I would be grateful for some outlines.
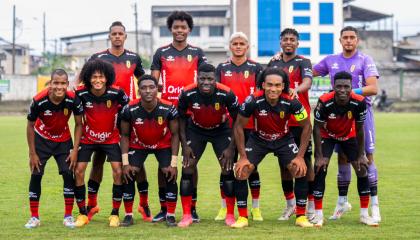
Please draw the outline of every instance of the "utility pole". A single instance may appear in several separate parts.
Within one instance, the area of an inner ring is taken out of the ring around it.
[[[15,44],[16,44],[15,40],[16,42],[16,8],[14,4],[13,7],[13,29],[12,46],[12,74],[15,74],[15,62],[16,48]]]
[[[44,11],[43,16],[43,53],[46,53],[46,14]]]
[[[137,2],[134,3],[134,8],[135,24],[135,37],[136,49],[136,53],[139,54],[139,50],[138,33],[138,17],[137,6]]]

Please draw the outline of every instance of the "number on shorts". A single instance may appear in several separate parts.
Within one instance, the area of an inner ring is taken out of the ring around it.
[[[297,152],[298,154],[299,149],[297,145],[295,143],[287,145],[291,148],[292,148],[292,152],[296,154]]]

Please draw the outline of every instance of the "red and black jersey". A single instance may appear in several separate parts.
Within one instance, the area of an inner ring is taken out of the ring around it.
[[[312,70],[312,66],[310,60],[298,55],[296,57],[287,62],[284,62],[283,59],[275,60],[271,59],[267,66],[270,67],[276,67],[281,68],[288,74],[290,83],[290,88],[294,89],[298,87],[302,83],[304,78],[308,78],[312,79],[313,75]],[[309,115],[311,111],[308,92],[298,94],[298,99],[305,108]],[[299,125],[293,115],[289,122],[289,126],[299,126]]]
[[[83,105],[84,112],[83,117],[83,133],[81,139],[81,143],[86,144],[112,144],[119,143],[120,138],[119,131],[117,127],[117,122],[119,110],[127,104],[128,104],[128,98],[122,89],[116,86],[108,87],[103,95],[98,97],[92,94],[85,86],[81,86],[76,91],[76,97],[79,98]]]
[[[185,118],[191,115],[189,120],[189,125],[200,129],[205,129],[207,130],[222,127],[227,127],[227,112],[235,119],[239,108],[239,106],[237,98],[231,89],[221,83],[217,83],[213,94],[209,96],[201,94],[196,83],[194,83],[184,88],[181,92],[179,99],[178,109],[180,116]]]
[[[113,65],[116,77],[114,85],[118,86],[123,89],[127,96],[131,99],[136,99],[135,84],[134,77],[138,78],[145,73],[142,66],[142,62],[140,56],[137,54],[128,50],[124,50],[123,55],[117,56],[111,54],[109,50],[97,53],[91,56],[89,60],[97,59],[98,58],[105,61],[110,63]]]
[[[224,63],[219,64],[216,69],[216,77],[219,82],[229,87],[234,93],[238,98],[239,105],[243,103],[246,97],[252,94],[256,91],[258,78],[259,74],[262,72],[263,68],[260,64],[253,61],[249,59],[239,66],[236,65],[230,60]],[[254,124],[251,119],[246,127],[248,129],[254,129]]]
[[[293,114],[298,120],[303,120],[307,118],[307,114],[305,109],[297,99],[291,99],[288,94],[281,94],[278,102],[276,106],[271,106],[266,100],[264,93],[264,91],[260,90],[247,97],[240,109],[239,114],[245,117],[255,119],[255,134],[260,138],[267,141],[273,141],[278,140],[285,136],[289,131],[288,122]]]
[[[169,127],[169,122],[179,117],[176,107],[169,101],[159,99],[156,108],[151,112],[146,111],[141,105],[140,98],[132,101],[124,107],[121,117],[122,120],[130,123],[131,130],[130,137],[130,148],[141,149],[156,149],[171,148],[171,133]]]
[[[83,108],[81,102],[77,99],[72,91],[67,91],[64,99],[57,105],[50,101],[49,96],[49,89],[47,88],[36,95],[33,99],[27,117],[28,121],[35,121],[34,131],[44,138],[56,142],[67,142],[71,137],[68,122],[72,111],[75,115],[79,115],[83,113]]]
[[[332,138],[340,141],[344,141],[348,139],[356,136],[355,126],[355,122],[364,122],[366,118],[366,104],[363,96],[351,93],[349,103],[344,106],[339,106],[335,101],[335,92],[334,91],[321,95],[314,111],[314,120],[322,123],[321,132],[321,138]]]
[[[198,66],[207,61],[202,49],[188,45],[183,50],[179,51],[170,44],[156,50],[152,60],[151,70],[159,70],[162,82],[162,93],[161,98],[170,101],[176,105],[178,101],[178,97],[183,87],[196,82],[198,73]]]

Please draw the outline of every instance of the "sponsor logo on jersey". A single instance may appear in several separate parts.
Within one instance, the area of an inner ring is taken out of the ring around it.
[[[284,111],[280,111],[280,118],[283,119],[285,114]]]
[[[339,67],[338,63],[333,63],[331,68],[334,69],[339,69]]]
[[[294,66],[292,65],[288,67],[290,68],[288,69],[289,73],[292,73],[294,69]]]
[[[336,119],[336,115],[333,113],[332,113],[327,117],[330,119]]]
[[[348,118],[348,119],[352,119],[352,112],[350,111],[349,110],[347,114]]]
[[[64,108],[63,112],[66,117],[69,113],[69,110],[66,108]]]
[[[171,55],[167,57],[166,60],[167,61],[169,61],[170,62],[175,60],[173,56],[171,56]]]
[[[267,116],[267,111],[264,109],[259,112],[259,116]]]
[[[107,108],[111,108],[112,104],[111,100],[107,100],[106,103]]]
[[[128,59],[126,62],[126,67],[129,68],[131,67],[131,63]]]
[[[191,62],[192,60],[192,55],[189,54],[187,57],[188,62]]]
[[[160,116],[158,118],[158,124],[161,125],[163,124],[163,118],[164,117]]]
[[[220,110],[220,103],[216,102],[215,105],[215,109],[216,111]]]
[[[93,108],[93,104],[90,102],[86,102],[86,108]]]
[[[44,110],[44,116],[52,116],[52,112],[50,110],[46,110],[45,112]]]
[[[351,64],[350,72],[353,72],[354,71],[356,66],[353,64],[352,66]]]
[[[194,103],[192,106],[193,109],[200,109],[200,107],[199,103]]]
[[[244,73],[244,77],[247,78],[249,77],[249,72],[247,69]]]
[[[135,125],[140,125],[144,124],[143,120],[141,118],[137,118],[135,121]]]
[[[232,75],[232,72],[228,70],[228,71],[225,72],[224,76],[229,77],[233,76]]]

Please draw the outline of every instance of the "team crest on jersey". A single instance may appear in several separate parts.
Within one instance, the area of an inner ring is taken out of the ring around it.
[[[352,119],[352,112],[350,111],[349,110],[347,114],[348,118],[348,119]]]
[[[249,71],[248,70],[244,72],[244,77],[247,78],[249,77]]]
[[[218,103],[215,103],[215,110],[218,110],[216,111],[220,110],[220,103],[216,102]]]
[[[293,66],[289,66],[289,70],[288,68],[289,73],[292,73],[294,69],[294,67]]]
[[[69,113],[68,109],[66,108],[64,108],[63,112],[66,117]]]
[[[129,68],[131,67],[131,63],[128,59],[126,62],[126,67]]]
[[[161,125],[163,124],[163,118],[164,117],[160,116],[158,118],[158,124]]]
[[[192,60],[192,55],[189,54],[187,57],[188,62],[191,62]]]
[[[280,118],[283,119],[285,114],[284,111],[280,111]]]
[[[111,108],[112,104],[111,100],[107,100],[106,104],[107,108]]]
[[[353,72],[355,69],[355,65],[353,65],[355,64],[351,65],[350,72]]]

